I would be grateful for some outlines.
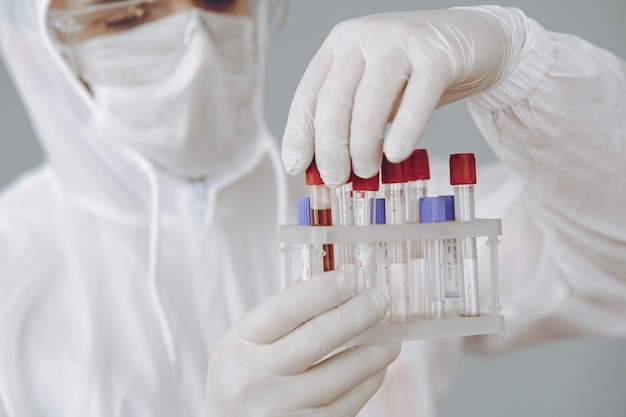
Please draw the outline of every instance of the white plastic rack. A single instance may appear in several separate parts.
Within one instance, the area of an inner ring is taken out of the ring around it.
[[[397,242],[410,241],[422,241],[444,239],[456,239],[474,237],[487,237],[488,253],[490,266],[489,311],[472,317],[458,316],[438,318],[430,318],[416,317],[402,323],[383,321],[350,341],[346,345],[358,345],[388,342],[500,333],[505,329],[504,317],[500,314],[498,260],[498,236],[502,235],[501,223],[500,219],[477,219],[472,221],[395,225],[348,226],[308,226],[286,225],[280,227],[280,237],[284,261],[286,285],[290,287],[302,279],[302,249],[305,245],[312,249],[312,256],[324,257],[323,245],[334,244]],[[488,289],[482,288],[483,293]]]

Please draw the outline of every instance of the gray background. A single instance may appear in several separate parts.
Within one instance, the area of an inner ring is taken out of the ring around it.
[[[566,416],[570,417],[605,416],[626,417],[626,341],[591,339],[578,339],[554,342],[491,358],[463,357],[456,379],[442,406],[441,415],[445,417],[470,415],[501,416]],[[421,0],[318,0],[314,1],[292,1],[290,13],[281,31],[274,35],[268,53],[266,100],[266,113],[270,127],[277,136],[281,137],[292,95],[309,61],[334,24],[348,18],[385,11],[440,8],[476,4],[465,1]],[[576,34],[621,56],[626,58],[626,0],[555,0],[521,0],[517,1],[499,1],[500,5],[517,6],[551,30]],[[43,156],[4,68],[0,65],[0,187],[4,186],[21,173],[34,167],[42,161]],[[464,103],[457,103],[436,111],[421,143],[432,155],[445,157],[450,153],[467,151],[476,153],[479,163],[493,159],[493,155],[481,139],[466,110]]]

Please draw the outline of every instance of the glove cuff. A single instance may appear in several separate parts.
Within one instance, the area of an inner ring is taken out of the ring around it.
[[[526,17],[522,12],[516,9],[508,9],[507,12],[511,12],[507,20],[514,19],[513,30],[524,33],[524,38],[517,52],[512,54],[509,69],[497,84],[479,93],[468,98],[470,105],[484,111],[495,111],[508,107],[525,98],[528,94],[549,71],[554,59],[553,54],[553,44],[547,31],[536,21]]]

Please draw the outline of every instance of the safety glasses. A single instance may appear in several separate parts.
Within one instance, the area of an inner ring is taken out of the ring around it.
[[[164,78],[176,67],[188,43],[189,35],[200,24],[208,35],[224,45],[224,54],[228,54],[228,38],[241,29],[243,20],[249,21],[255,12],[255,0],[52,0],[47,17],[48,28],[56,47],[77,77],[86,85],[133,85],[149,83]]]
[[[250,14],[248,0],[103,0],[87,0],[83,1],[53,0],[48,15],[48,24],[59,40],[66,43],[83,41],[95,37],[132,29],[142,25],[185,10],[194,8],[227,14],[240,15]]]

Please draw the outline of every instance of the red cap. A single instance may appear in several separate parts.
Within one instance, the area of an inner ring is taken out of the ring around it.
[[[426,149],[416,149],[409,158],[410,164],[410,173],[409,181],[428,180],[431,178],[430,174],[429,159],[428,154]]]
[[[379,173],[368,179],[364,179],[357,176],[356,174],[352,173],[351,178],[353,186],[353,190],[360,191],[378,191],[379,189],[380,177]]]
[[[476,184],[476,167],[474,154],[468,153],[463,154],[456,154],[450,155],[450,185],[463,185]]]
[[[322,179],[319,171],[316,164],[315,160],[313,160],[308,168],[307,167],[306,174],[306,184],[309,185],[323,185],[324,183]]]
[[[410,159],[407,159],[399,163],[392,163],[387,160],[386,156],[383,156],[382,169],[381,168],[382,176],[382,184],[403,183],[409,181],[410,175]]]

